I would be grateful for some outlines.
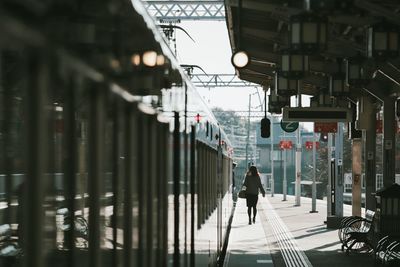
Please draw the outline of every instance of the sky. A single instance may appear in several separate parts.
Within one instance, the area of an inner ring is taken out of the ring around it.
[[[196,41],[194,42],[181,31],[177,31],[177,44],[178,60],[183,64],[191,64],[200,66],[208,74],[234,74],[235,72],[230,60],[231,56],[231,51],[227,29],[225,21],[182,21],[178,26],[184,28],[191,36]],[[255,88],[199,88],[200,94],[211,107],[219,107],[226,110],[248,110],[249,94],[257,92]],[[261,104],[257,96],[252,97],[252,106],[255,107]],[[203,73],[199,70],[195,70],[195,73]],[[259,92],[262,93],[261,87]]]
[[[194,43],[183,31],[177,30],[176,41],[176,47],[178,60],[181,64],[196,65],[200,66],[208,74],[234,74],[235,72],[231,62],[231,50],[227,28],[225,21],[183,21],[176,26],[182,27],[194,39]],[[226,110],[247,111],[249,107],[249,95],[253,94],[251,98],[251,111],[261,111],[260,106],[260,98],[256,95],[257,88],[232,88],[197,88],[200,94],[211,107],[218,107]],[[303,126],[310,130],[313,128],[313,123],[304,123]],[[302,98],[303,105],[308,105],[310,98]],[[263,99],[263,92],[260,86],[258,90],[262,101]],[[203,73],[195,69],[193,73]]]

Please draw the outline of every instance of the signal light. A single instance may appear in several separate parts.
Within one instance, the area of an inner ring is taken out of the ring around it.
[[[196,115],[195,116],[195,120],[198,124],[200,121],[201,117],[199,113]]]
[[[328,140],[328,133],[321,133],[320,136],[320,141],[323,142],[327,142]]]
[[[264,138],[269,138],[270,136],[270,124],[271,124],[269,119],[268,118],[265,118],[261,119],[261,137]]]

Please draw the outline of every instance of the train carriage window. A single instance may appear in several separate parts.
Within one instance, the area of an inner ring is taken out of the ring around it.
[[[156,261],[155,254],[156,256],[156,250],[157,227],[157,220],[156,222],[157,214],[158,197],[157,192],[157,182],[156,171],[159,167],[157,164],[157,158],[156,137],[157,133],[156,128],[156,117],[153,115],[147,118],[148,139],[147,168],[148,168],[147,172],[148,178],[142,182],[147,182],[147,193],[143,196],[147,198],[147,207],[143,207],[147,210],[147,217],[145,218],[148,229],[147,230],[147,248],[148,258],[147,260],[148,266],[153,266]]]
[[[0,201],[1,205],[0,212],[0,226],[5,230],[0,238],[10,240],[9,247],[13,252],[22,253],[23,239],[24,233],[22,228],[25,228],[23,217],[23,199],[25,199],[24,181],[26,176],[25,144],[26,136],[26,128],[25,109],[24,105],[26,100],[25,91],[25,80],[21,78],[26,71],[24,64],[23,55],[21,50],[6,48],[0,46],[0,148]]]
[[[150,179],[150,175],[149,170],[150,170],[149,153],[149,118],[142,113],[138,118],[138,140],[137,138],[138,146],[138,176],[136,181],[136,185],[138,188],[138,227],[139,225],[138,233],[139,239],[138,256],[140,265],[146,266],[149,259],[149,249],[148,236],[150,227],[149,216],[149,209],[148,211],[149,203],[148,193],[149,187],[148,180]]]
[[[76,169],[77,177],[77,181],[75,191],[76,199],[76,203],[75,214],[81,216],[87,221],[89,217],[88,196],[89,198],[88,189],[88,179],[89,151],[88,143],[89,133],[89,100],[87,94],[88,81],[79,78],[76,90],[77,92],[77,101],[76,99],[77,111],[76,116],[78,129],[76,145],[77,149],[77,171]],[[84,260],[88,261],[87,255],[85,255]]]
[[[123,229],[117,230],[121,225],[121,215],[123,207],[123,198],[121,187],[122,179],[124,172],[124,147],[121,143],[120,135],[124,134],[123,121],[123,115],[120,109],[120,102],[115,95],[108,90],[103,108],[106,112],[104,130],[105,131],[104,140],[103,158],[104,162],[103,175],[104,182],[102,186],[101,199],[101,208],[102,212],[101,225],[103,237],[100,243],[102,253],[103,265],[121,266],[122,262],[122,253],[119,252],[123,246]]]

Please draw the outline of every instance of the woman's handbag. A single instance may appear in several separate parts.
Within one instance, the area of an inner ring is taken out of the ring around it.
[[[243,188],[238,192],[238,198],[246,198],[246,186],[241,187]]]

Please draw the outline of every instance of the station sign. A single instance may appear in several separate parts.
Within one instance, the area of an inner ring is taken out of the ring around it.
[[[335,122],[325,123],[327,122],[314,122],[314,132],[317,133],[336,133],[337,131],[337,123]]]
[[[284,121],[311,122],[348,122],[352,121],[353,117],[352,109],[347,108],[337,107],[284,107],[282,110],[282,117]]]
[[[280,123],[282,130],[289,133],[293,132],[297,130],[299,126],[299,122],[285,122],[282,120],[281,119]]]

